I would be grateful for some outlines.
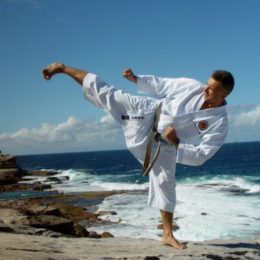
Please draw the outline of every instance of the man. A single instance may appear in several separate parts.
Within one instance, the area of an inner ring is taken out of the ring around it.
[[[176,163],[191,165],[200,165],[213,156],[223,143],[227,132],[227,115],[225,107],[226,103],[225,99],[232,91],[234,84],[234,79],[231,73],[224,71],[214,71],[206,86],[190,78],[164,78],[152,76],[136,76],[130,68],[123,72],[124,77],[137,84],[140,90],[156,96],[157,99],[148,97],[134,96],[117,89],[109,85],[94,74],[58,63],[53,63],[43,70],[43,77],[48,80],[54,75],[60,73],[66,74],[82,85],[86,99],[107,112],[123,127],[127,147],[140,163],[144,162],[150,134],[154,124],[155,115],[160,107],[159,118],[156,131],[167,141],[162,143],[159,155],[149,174],[149,191],[148,204],[160,209],[163,225],[163,234],[162,243],[182,250],[186,246],[177,241],[172,232],[172,226],[173,212],[176,204],[175,183],[175,173]]]

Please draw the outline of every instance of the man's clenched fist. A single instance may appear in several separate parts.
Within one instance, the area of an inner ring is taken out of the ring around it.
[[[123,70],[122,76],[129,80],[130,81],[135,82],[133,83],[137,83],[137,77],[133,72],[131,68],[126,69],[124,72]]]

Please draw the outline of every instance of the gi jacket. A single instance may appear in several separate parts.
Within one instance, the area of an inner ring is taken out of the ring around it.
[[[189,165],[200,165],[212,157],[223,144],[227,133],[228,123],[226,108],[226,104],[220,107],[201,110],[200,109],[204,101],[204,90],[206,86],[196,80],[187,78],[164,78],[148,75],[140,75],[138,78],[137,83],[139,91],[148,93],[162,100],[162,108],[158,127],[158,131],[162,134],[166,127],[170,126],[175,128],[177,135],[180,140],[177,151],[177,163]]]

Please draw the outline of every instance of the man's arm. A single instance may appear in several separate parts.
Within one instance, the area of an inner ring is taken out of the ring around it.
[[[217,125],[207,133],[203,135],[202,140],[199,145],[195,145],[191,144],[180,141],[178,146],[176,162],[187,165],[196,166],[201,165],[212,157],[220,148],[224,143],[225,138],[227,134],[227,118],[221,118],[221,122],[217,122]]]
[[[188,89],[194,89],[194,87],[199,86],[201,86],[199,82],[195,80],[187,78],[164,78],[151,75],[138,75],[138,76],[134,73],[133,73],[132,69],[129,68],[122,73],[123,77],[124,77],[130,81],[136,83],[140,92],[145,92],[152,95],[157,97],[162,98],[166,97],[171,98],[177,94],[185,91]]]

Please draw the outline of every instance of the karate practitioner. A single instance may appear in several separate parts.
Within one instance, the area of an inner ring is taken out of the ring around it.
[[[228,127],[225,98],[231,93],[234,85],[234,79],[231,73],[226,71],[215,71],[205,85],[193,79],[185,78],[164,78],[153,76],[136,76],[130,68],[124,71],[123,76],[132,82],[136,83],[140,91],[148,93],[156,97],[134,96],[112,87],[94,74],[67,66],[61,63],[53,63],[43,70],[43,77],[48,80],[54,75],[61,73],[66,74],[82,85],[85,98],[97,106],[105,110],[121,125],[123,129],[127,147],[140,163],[144,163],[147,150],[147,144],[153,128],[156,112],[158,122],[156,127],[161,141],[160,153],[149,174],[149,189],[148,204],[160,209],[163,225],[163,234],[162,243],[180,249],[187,247],[176,240],[172,232],[172,226],[173,214],[176,203],[175,184],[175,173],[176,163],[191,165],[200,165],[212,157],[224,142]],[[155,155],[156,139],[151,145],[151,158]]]

